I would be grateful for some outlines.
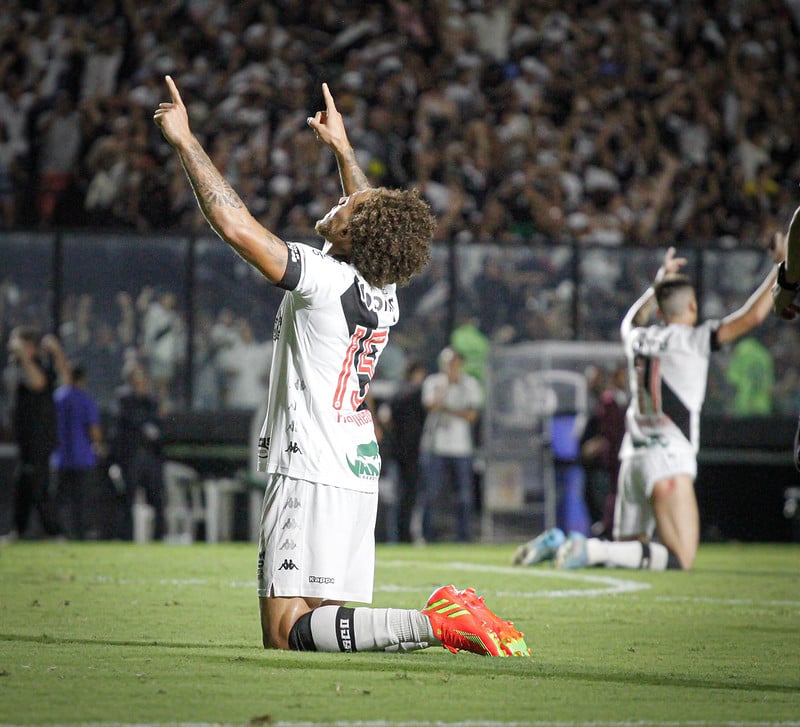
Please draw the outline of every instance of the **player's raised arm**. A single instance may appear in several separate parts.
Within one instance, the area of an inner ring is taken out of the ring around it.
[[[370,187],[367,177],[361,169],[356,159],[355,153],[349,142],[341,113],[337,110],[334,100],[327,83],[322,83],[322,91],[325,103],[325,111],[318,111],[314,117],[309,117],[307,123],[316,133],[317,138],[331,148],[336,158],[343,190],[345,196]]]
[[[717,341],[722,344],[735,340],[747,333],[762,322],[769,314],[773,305],[771,291],[776,282],[777,276],[777,267],[773,265],[763,281],[748,299],[745,304],[734,312],[723,318],[717,333]]]
[[[773,307],[775,314],[784,319],[789,320],[795,319],[800,311],[800,307],[795,300],[800,290],[800,207],[798,207],[793,215],[786,234],[776,233],[774,243],[776,247],[783,248],[785,259],[778,261],[781,265],[778,272],[777,283],[772,289]]]
[[[287,246],[282,240],[262,226],[249,212],[240,198],[215,167],[190,128],[187,110],[174,81],[170,76],[165,76],[171,99],[169,102],[162,102],[154,113],[154,120],[166,139],[178,154],[202,212],[214,231],[243,258],[254,266],[272,283],[280,282],[285,272],[288,256]]]

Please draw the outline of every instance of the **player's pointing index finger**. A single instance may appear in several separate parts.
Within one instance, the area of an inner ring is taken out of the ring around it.
[[[171,76],[167,75],[165,78],[173,103],[179,105],[183,104],[181,97],[176,85]]]
[[[322,86],[323,96],[325,100],[327,112],[335,112],[336,108],[334,100],[332,95],[328,87],[327,83],[323,83]]]

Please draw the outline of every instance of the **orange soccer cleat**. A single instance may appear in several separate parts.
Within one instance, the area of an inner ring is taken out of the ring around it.
[[[530,651],[524,641],[523,636],[510,622],[502,620],[485,605],[483,598],[477,596],[474,589],[458,590],[452,585],[440,587],[432,593],[422,613],[428,616],[435,634],[444,647],[455,653],[459,651],[469,651],[476,654],[494,656],[529,655]]]

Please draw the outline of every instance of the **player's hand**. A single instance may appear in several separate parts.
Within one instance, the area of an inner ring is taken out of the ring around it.
[[[783,289],[777,283],[772,287],[773,309],[774,313],[780,318],[786,320],[794,320],[800,312],[800,307],[795,301],[798,292]]]
[[[788,246],[788,238],[783,232],[775,231],[769,239],[767,246],[767,252],[773,262],[778,263],[783,262],[786,258]]]
[[[191,137],[187,111],[176,85],[171,76],[167,75],[165,79],[171,98],[171,102],[162,102],[154,113],[154,121],[161,130],[165,138],[172,146],[176,146]]]
[[[676,257],[676,251],[674,247],[669,247],[665,254],[663,264],[656,275],[655,282],[658,283],[667,276],[674,275],[678,273],[682,267],[688,263],[687,258],[681,257]]]
[[[334,150],[344,150],[349,144],[341,113],[337,109],[333,97],[326,83],[322,83],[322,91],[326,107],[325,111],[318,111],[314,117],[308,117],[307,123],[315,132],[317,138]]]

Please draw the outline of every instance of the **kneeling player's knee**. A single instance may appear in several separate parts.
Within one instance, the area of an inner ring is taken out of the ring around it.
[[[311,610],[298,618],[293,625],[288,636],[287,642],[289,649],[299,651],[316,651],[317,649],[312,634],[311,624],[312,614]]]

